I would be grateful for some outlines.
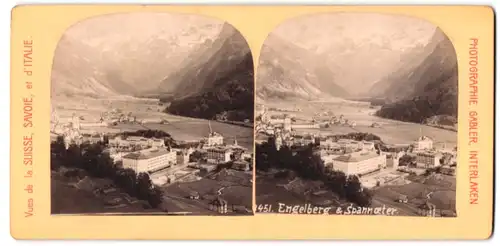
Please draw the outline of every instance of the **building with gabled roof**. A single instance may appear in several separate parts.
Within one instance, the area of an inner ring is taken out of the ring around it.
[[[218,213],[225,214],[228,212],[228,205],[227,201],[223,199],[219,196],[217,196],[214,200],[210,202],[210,209],[214,211],[217,211]]]
[[[421,151],[413,153],[416,157],[416,161],[417,167],[427,169],[437,167],[441,165],[441,159],[443,156],[442,154],[436,151]]]
[[[425,136],[421,136],[415,141],[413,145],[415,151],[420,151],[429,150],[433,149],[433,140],[429,137]]]
[[[123,167],[133,169],[137,174],[143,172],[148,173],[152,173],[159,170],[169,167],[176,164],[177,158],[177,153],[168,149],[161,149],[153,148],[130,153],[122,157]]]
[[[224,147],[210,147],[205,149],[207,152],[207,160],[209,163],[218,164],[223,164],[228,162],[231,161],[231,156],[233,152],[230,148]]]

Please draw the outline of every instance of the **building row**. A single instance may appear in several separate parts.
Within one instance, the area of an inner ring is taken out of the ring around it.
[[[235,138],[233,145],[225,145],[222,135],[215,132],[211,132],[205,142],[202,149],[186,148],[175,148],[165,147],[163,140],[160,142],[155,139],[151,139],[139,137],[129,137],[125,139],[118,137],[109,141],[110,146],[142,146],[148,148],[128,153],[122,153],[120,157],[124,168],[132,168],[136,173],[145,172],[152,173],[177,165],[187,165],[190,161],[190,157],[196,150],[206,155],[207,163],[216,165],[234,161],[238,169],[248,170],[251,157],[251,154],[246,153],[246,149],[238,144]]]
[[[139,136],[130,136],[126,137],[120,136],[116,136],[116,137],[108,140],[108,144],[110,147],[117,148],[126,148],[134,146],[138,146],[144,148],[150,148],[148,147],[156,148],[160,148],[165,147],[165,143],[163,139],[151,138],[147,138]]]
[[[375,148],[375,143],[370,141],[357,141],[349,139],[341,139],[337,141],[330,139],[320,140],[319,149],[319,154],[326,167],[344,172],[348,175],[363,175],[387,168],[397,169],[403,156],[407,155],[413,159],[416,168],[429,169],[447,164],[456,165],[456,154],[449,154],[449,158],[444,162],[444,153],[433,149],[433,143],[431,139],[427,137],[421,137],[412,144],[413,148],[412,152],[407,152],[405,148],[391,148],[386,151],[380,151]]]
[[[166,148],[162,148],[152,147],[154,148],[143,149],[143,150],[127,153],[121,153],[121,159],[123,167],[133,169],[137,173],[145,172],[149,173],[153,173],[176,165],[187,165],[189,162],[190,156],[194,151],[194,149],[184,149]]]

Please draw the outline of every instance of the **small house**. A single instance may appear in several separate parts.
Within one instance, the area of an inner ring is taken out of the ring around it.
[[[436,215],[436,206],[433,204],[427,201],[425,203],[418,207],[420,208],[423,213],[423,215],[430,217],[435,217]]]
[[[189,198],[190,199],[194,200],[198,200],[200,197],[199,193],[194,191],[190,193]]]
[[[210,209],[214,211],[216,211],[221,214],[226,214],[227,212],[227,201],[219,197],[218,197],[211,202],[210,203]]]

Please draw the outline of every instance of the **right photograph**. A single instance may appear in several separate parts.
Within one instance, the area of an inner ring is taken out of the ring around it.
[[[452,42],[440,28],[422,19],[399,15],[345,12],[303,16],[287,20],[273,30],[263,44],[256,73],[255,156],[256,213],[306,214],[456,217],[457,118],[458,110],[458,71],[456,54]]]

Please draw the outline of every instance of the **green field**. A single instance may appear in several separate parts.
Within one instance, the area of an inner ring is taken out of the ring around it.
[[[139,124],[122,124],[112,127],[98,127],[90,128],[90,131],[104,132],[108,131],[112,132],[141,130],[145,129],[162,130],[172,135],[175,140],[199,140],[202,138],[207,137],[210,131],[208,120],[191,118],[167,114],[163,112],[164,106],[160,106],[158,102],[142,100],[92,100],[88,99],[84,101],[66,102],[59,102],[53,103],[61,122],[69,122],[74,112],[84,118],[84,121],[98,121],[102,113],[111,111],[114,109],[120,109],[126,116],[129,112],[139,120],[167,120],[170,124],[165,124],[147,123],[143,126]],[[214,121],[210,121],[211,126],[213,131],[221,133],[224,137],[227,144],[233,144],[235,137],[239,144],[251,151],[253,148],[253,128],[240,126],[232,124],[227,124]]]
[[[164,192],[164,199],[162,205],[157,209],[144,208],[140,203],[130,204],[124,201],[120,203],[126,206],[118,207],[111,207],[105,203],[106,197],[122,197],[119,191],[115,194],[99,197],[95,195],[90,191],[74,187],[72,184],[78,181],[76,178],[67,178],[54,171],[51,180],[51,214],[91,214],[114,213],[136,214],[159,213],[185,213],[197,215],[220,215],[210,209],[209,204],[213,199],[217,197],[218,191],[222,188],[220,197],[224,199],[228,202],[228,209],[231,209],[233,205],[241,208],[252,209],[252,195],[251,174],[238,171],[221,171],[230,175],[219,175],[219,180],[216,173],[214,179],[204,178],[198,181],[182,183],[176,183],[162,188]],[[189,195],[194,191],[199,194],[201,199],[197,200],[189,199]],[[90,178],[96,183],[103,179]]]
[[[392,185],[379,187],[372,189],[373,194],[373,198],[371,207],[379,207],[383,206],[390,207],[397,209],[396,215],[403,216],[417,216],[421,215],[422,210],[418,208],[426,201],[427,194],[430,196],[429,202],[435,205],[437,209],[451,214],[455,209],[456,203],[455,177],[442,175],[432,175],[428,177],[420,176],[409,179],[413,182],[403,185]],[[259,173],[256,178],[256,195],[257,213],[260,206],[271,205],[275,213],[278,208],[278,204],[281,203],[288,205],[297,205],[312,204],[317,206],[330,207],[346,206],[347,202],[341,199],[334,193],[326,189],[317,194],[313,193],[305,194],[307,190],[312,188],[317,185],[310,181],[306,182],[301,182],[301,186],[291,190],[283,188],[283,184],[288,184],[290,180],[279,178],[275,178],[271,173]],[[403,195],[408,196],[408,203],[405,204],[396,202]],[[329,214],[334,214],[332,209]]]
[[[76,188],[71,185],[74,181],[67,178],[63,177],[56,173],[53,173],[51,180],[51,214],[91,214],[114,213],[159,213],[164,212],[160,209],[145,209],[140,203],[134,204],[127,204],[123,207],[111,207],[107,206],[104,197],[97,197],[90,191]]]
[[[342,114],[345,119],[356,122],[356,126],[352,127],[347,126],[333,125],[328,128],[320,129],[306,129],[298,131],[305,133],[330,134],[346,134],[352,132],[362,132],[371,133],[381,137],[382,141],[388,144],[408,144],[416,140],[421,134],[432,138],[437,146],[445,146],[449,148],[456,146],[457,142],[457,133],[453,131],[438,128],[420,124],[397,121],[378,117],[373,115],[377,110],[364,103],[332,102],[298,101],[300,102],[269,102],[265,104],[267,107],[284,108],[288,108],[291,104],[298,108],[303,109],[299,112],[293,112],[289,113],[298,119],[309,120],[315,117],[329,119],[331,116],[316,116],[318,114],[329,111],[338,117]],[[280,115],[284,112],[274,111],[270,111],[269,115]],[[374,123],[378,123],[381,127],[370,127]]]
[[[434,174],[428,177],[420,176],[414,178],[410,178],[413,182],[408,184],[397,186],[386,186],[380,187],[374,190],[375,198],[386,201],[388,200],[393,201],[400,198],[401,194],[407,196],[408,200],[408,205],[414,208],[415,210],[426,201],[429,194],[429,202],[435,205],[436,209],[443,210],[452,211],[456,209],[456,178],[453,176]]]
[[[209,214],[217,214],[210,210],[209,203],[218,196],[220,190],[220,197],[228,202],[228,210],[231,206],[244,207],[250,210],[252,209],[252,186],[250,181],[252,177],[251,174],[233,170],[222,170],[223,175],[214,174],[209,178],[204,178],[200,180],[192,182],[177,183],[164,187],[165,201],[168,204],[176,204],[177,209],[169,209],[170,212],[197,212],[204,211]],[[193,192],[199,193],[200,199],[195,200],[188,199],[189,195]]]

